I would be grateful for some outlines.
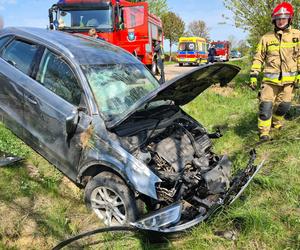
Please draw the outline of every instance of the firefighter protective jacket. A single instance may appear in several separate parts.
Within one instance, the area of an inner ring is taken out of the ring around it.
[[[160,41],[156,46],[155,45],[154,51],[157,55],[159,59],[163,60],[165,59],[164,50],[162,45]]]
[[[260,42],[257,47],[256,54],[254,58],[253,64],[251,68],[251,77],[257,77],[259,73],[263,68],[264,75],[263,82],[272,84],[281,85],[289,84],[294,82],[299,71],[300,74],[300,30],[290,28],[283,31],[281,30],[267,33],[261,38]]]

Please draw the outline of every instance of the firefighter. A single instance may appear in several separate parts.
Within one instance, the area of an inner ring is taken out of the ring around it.
[[[159,70],[160,68],[160,73],[161,77],[159,81],[161,85],[162,84],[165,82],[164,63],[164,61],[165,57],[163,47],[161,42],[160,41],[156,41],[155,47],[154,50],[155,53],[157,58],[157,63]]]
[[[215,59],[216,53],[215,45],[211,45],[211,46],[208,51],[208,63],[214,63]]]
[[[266,33],[261,39],[258,45],[251,70],[250,79],[250,85],[254,90],[257,86],[257,78],[260,71],[264,68],[263,73],[262,88],[260,94],[260,98],[258,124],[259,134],[261,141],[266,141],[270,139],[270,133],[271,126],[277,129],[282,128],[285,115],[291,107],[292,94],[294,86],[298,84],[300,79],[300,60],[299,53],[300,31],[291,28],[294,11],[292,5],[286,2],[283,2],[276,6],[272,13],[272,22],[274,25],[274,31]]]

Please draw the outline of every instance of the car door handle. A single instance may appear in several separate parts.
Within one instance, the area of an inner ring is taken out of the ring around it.
[[[36,101],[33,99],[27,96],[25,96],[25,99],[30,103],[34,105],[37,105],[37,101]]]

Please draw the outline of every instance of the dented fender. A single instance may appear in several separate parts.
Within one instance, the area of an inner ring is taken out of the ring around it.
[[[79,169],[79,173],[77,179],[79,183],[85,171],[92,167],[96,165],[100,165],[105,166],[112,169],[120,174],[123,178],[130,186],[134,187],[133,189],[152,198],[157,199],[157,195],[155,185],[157,182],[161,182],[161,179],[157,176],[142,162],[138,160],[119,145],[118,142],[100,138],[97,134],[89,132],[90,134],[88,141],[90,142],[86,143],[82,157],[81,163]]]

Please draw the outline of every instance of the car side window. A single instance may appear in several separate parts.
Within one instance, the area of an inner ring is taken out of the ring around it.
[[[9,40],[11,39],[11,36],[3,36],[5,37],[1,37],[0,40],[0,51],[1,49],[8,41]]]
[[[46,49],[41,61],[41,63],[37,75],[36,80],[48,89],[72,104],[76,106],[80,105],[81,95],[82,92],[75,75],[70,66],[59,56]]]
[[[34,61],[34,58],[38,49],[38,45],[32,44],[24,41],[18,40],[14,40],[4,49],[2,54],[2,58],[9,63],[24,73],[28,75],[30,75]]]

